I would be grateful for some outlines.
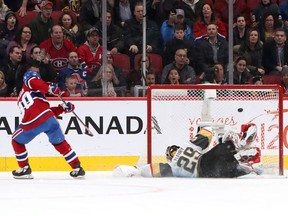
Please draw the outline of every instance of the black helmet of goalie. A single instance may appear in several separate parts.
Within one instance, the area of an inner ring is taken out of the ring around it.
[[[175,145],[171,145],[173,146],[168,146],[166,150],[166,159],[169,161],[171,161],[177,151],[180,147]]]

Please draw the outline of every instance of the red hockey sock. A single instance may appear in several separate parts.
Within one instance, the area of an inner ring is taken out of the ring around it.
[[[76,154],[71,147],[67,142],[65,139],[63,142],[57,145],[53,145],[58,152],[63,155],[68,164],[74,169],[74,168],[78,168],[80,166],[80,162]]]
[[[28,164],[28,153],[26,149],[26,146],[24,144],[20,144],[16,142],[16,141],[12,139],[12,145],[15,153],[16,159],[18,163],[19,167],[21,167],[22,168]]]

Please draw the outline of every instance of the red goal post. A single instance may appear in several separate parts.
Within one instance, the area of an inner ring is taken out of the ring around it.
[[[257,126],[257,135],[255,145],[261,149],[264,174],[283,175],[284,171],[283,162],[283,90],[281,86],[277,85],[154,85],[147,88],[147,146],[146,151],[147,156],[144,160],[140,155],[141,164],[145,159],[147,163],[160,162],[165,162],[165,151],[167,146],[174,145],[180,145],[186,141],[192,139],[196,134],[199,125],[211,125],[215,129],[212,146],[217,144],[218,137],[220,129],[240,131],[241,124],[250,123],[255,123]]]

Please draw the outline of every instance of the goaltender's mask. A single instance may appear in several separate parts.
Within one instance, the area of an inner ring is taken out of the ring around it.
[[[180,147],[175,145],[171,145],[173,146],[168,146],[166,150],[166,159],[169,161],[171,161],[177,151]]]

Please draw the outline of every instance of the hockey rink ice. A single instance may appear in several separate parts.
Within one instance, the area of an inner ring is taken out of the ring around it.
[[[0,172],[0,216],[7,216],[13,215],[52,216],[64,215],[73,216],[93,216],[97,215],[101,216],[112,215],[130,216],[171,215],[175,216],[188,215],[230,216],[239,215],[278,215],[287,211],[288,181],[286,173],[284,177],[279,177],[259,176],[261,177],[250,176],[239,179],[208,179],[174,178],[144,178],[140,177],[126,178],[113,177],[111,172],[87,172],[85,179],[72,179],[67,172],[33,172],[34,180],[17,180],[13,178],[10,172]]]

